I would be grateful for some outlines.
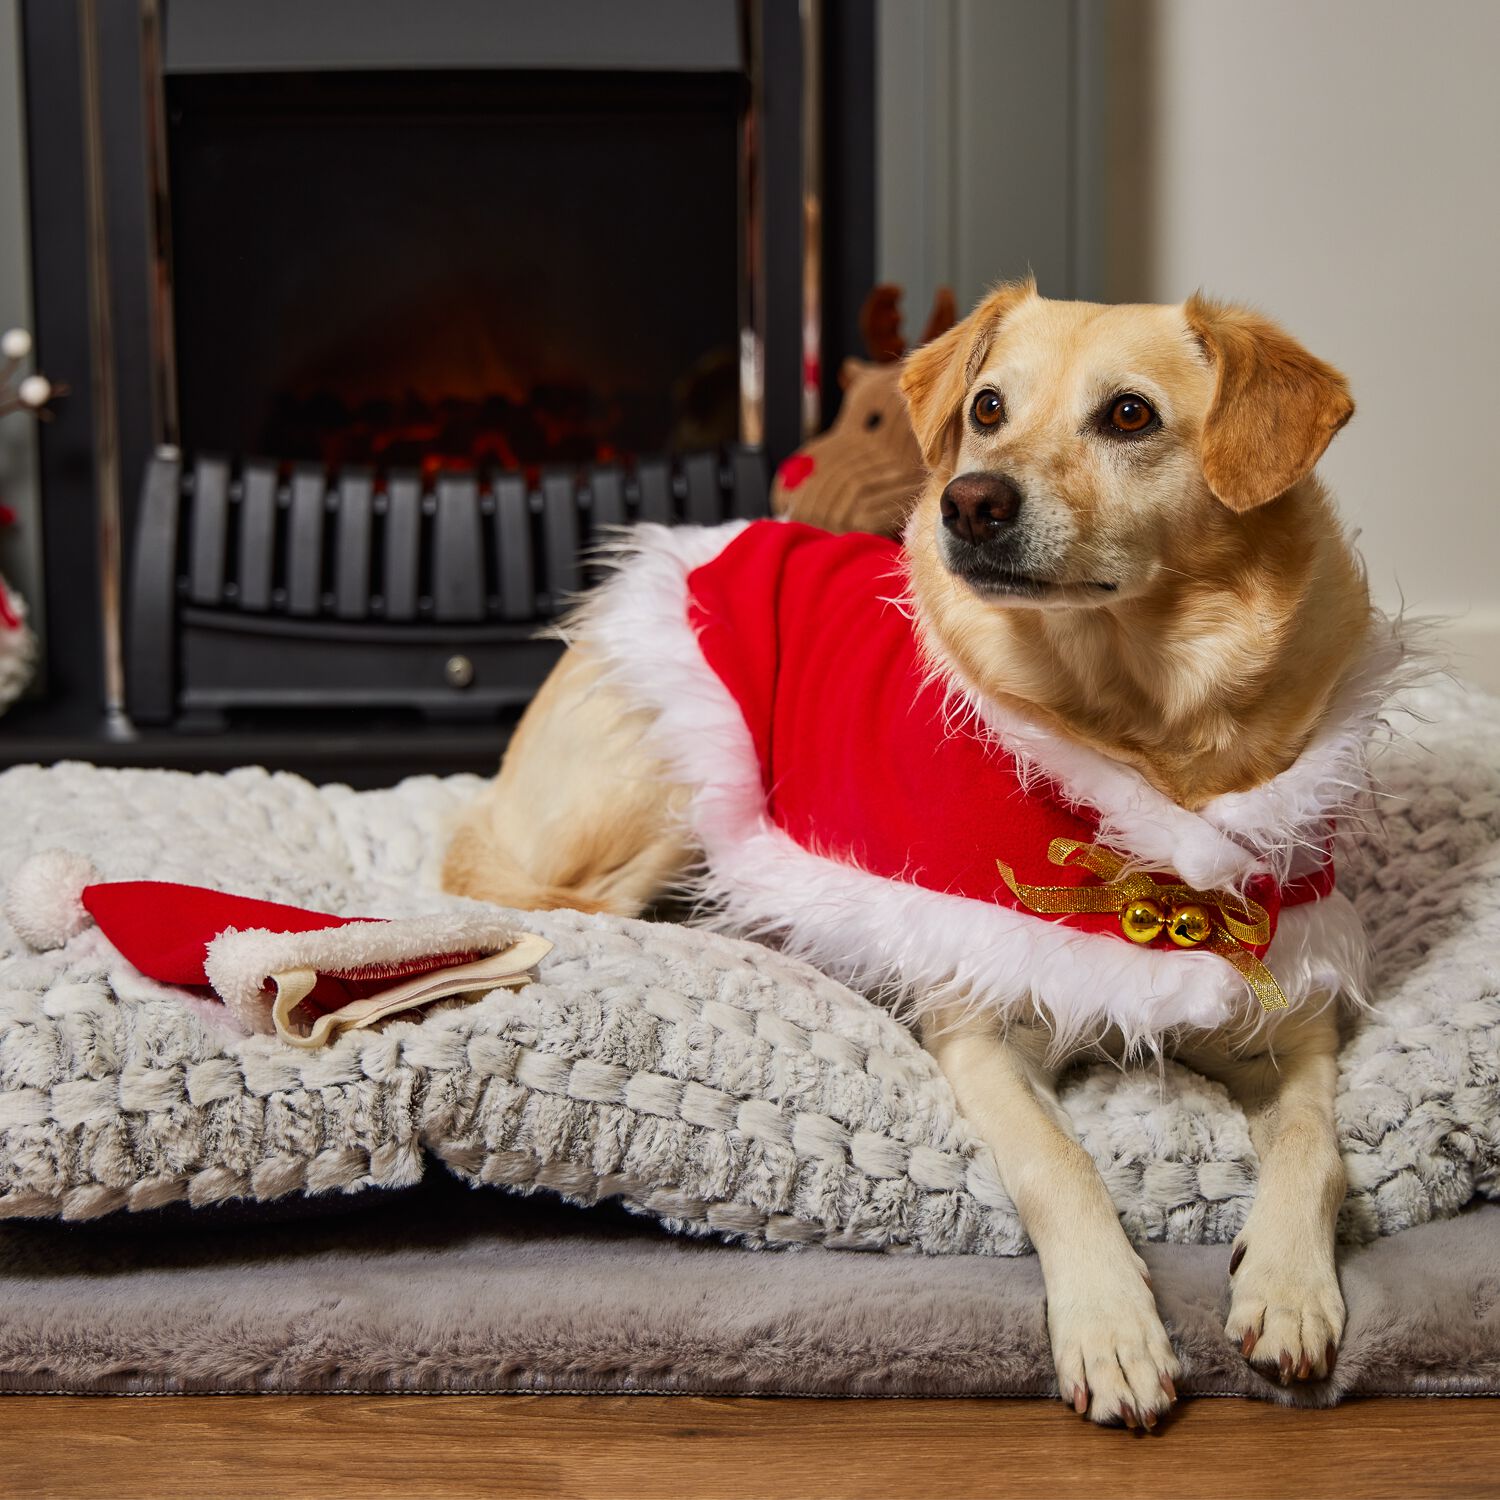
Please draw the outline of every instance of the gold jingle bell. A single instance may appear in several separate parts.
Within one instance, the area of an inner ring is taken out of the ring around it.
[[[1167,932],[1173,943],[1182,947],[1197,947],[1212,937],[1213,923],[1209,913],[1199,904],[1186,904],[1174,907],[1167,921]]]
[[[1150,944],[1161,932],[1168,919],[1159,904],[1148,898],[1128,900],[1121,911],[1120,917],[1122,930],[1127,937],[1138,944]]]

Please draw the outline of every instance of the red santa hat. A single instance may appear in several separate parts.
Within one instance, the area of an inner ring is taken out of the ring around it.
[[[336,1032],[447,996],[519,981],[553,945],[533,934],[520,934],[496,912],[451,911],[393,920],[335,915],[195,886],[159,881],[100,882],[89,860],[75,852],[49,849],[23,863],[7,889],[6,914],[18,936],[35,950],[57,949],[93,923],[140,973],[166,984],[213,990],[243,1030],[276,1033],[297,1045],[320,1045]],[[314,1020],[309,1032],[294,1027],[291,1014],[299,1005]]]

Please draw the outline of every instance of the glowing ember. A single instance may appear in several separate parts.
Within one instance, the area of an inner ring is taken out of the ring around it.
[[[535,391],[529,400],[518,403],[500,395],[476,399],[448,397],[428,401],[412,393],[396,401],[370,400],[351,405],[326,392],[302,398],[284,396],[276,403],[266,442],[274,453],[315,456],[331,469],[350,464],[371,464],[381,468],[414,467],[428,472],[459,467],[513,468],[549,464],[586,464],[612,461],[621,455],[613,434],[620,429],[622,399],[606,400],[586,391],[552,387]]]

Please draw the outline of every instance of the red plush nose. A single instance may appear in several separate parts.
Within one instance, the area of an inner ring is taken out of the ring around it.
[[[778,470],[778,477],[785,490],[796,490],[815,469],[815,458],[806,454],[793,454],[782,463]]]

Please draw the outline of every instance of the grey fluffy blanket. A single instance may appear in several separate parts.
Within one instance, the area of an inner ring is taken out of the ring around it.
[[[11,1221],[0,1226],[0,1392],[696,1392],[799,1395],[1050,1396],[1056,1387],[1037,1260],[837,1254],[813,1247],[795,1256],[769,1256],[656,1232],[652,1224],[601,1208],[588,1213],[551,1201],[469,1193],[443,1173],[405,1193],[342,1200],[358,1211],[309,1223],[222,1222],[230,1208],[183,1216],[151,1234],[131,1215],[80,1224]],[[1325,1406],[1348,1394],[1500,1394],[1500,1206],[1485,1206],[1347,1251],[1339,1268],[1349,1319],[1331,1380],[1284,1386],[1256,1371],[1224,1337],[1228,1250],[1221,1246],[1144,1245],[1158,1305],[1185,1367],[1180,1390]],[[1006,1416],[994,1415],[997,1458],[1004,1453]]]
[[[990,1163],[928,1057],[886,1014],[801,964],[762,948],[690,929],[556,913],[522,919],[558,944],[533,985],[346,1037],[323,1053],[294,1053],[271,1038],[238,1036],[205,1001],[143,981],[91,930],[56,952],[34,955],[0,932],[0,1214],[86,1218],[120,1209],[342,1192],[416,1182],[431,1155],[470,1181],[559,1192],[585,1203],[606,1195],[685,1230],[769,1242],[1014,1254],[1025,1240]],[[1388,751],[1380,768],[1390,794],[1379,828],[1346,837],[1341,877],[1377,940],[1372,1010],[1352,1022],[1338,1107],[1351,1183],[1342,1231],[1359,1240],[1453,1213],[1475,1196],[1500,1194],[1500,702],[1453,688],[1420,699],[1422,749]],[[58,846],[88,854],[104,878],[176,879],[331,910],[395,917],[460,905],[435,890],[435,860],[450,821],[477,787],[472,778],[415,779],[389,791],[359,794],[256,771],[200,777],[67,766],[0,775],[0,859],[11,872],[31,853]],[[1065,1099],[1135,1238],[1191,1241],[1229,1240],[1247,1212],[1256,1172],[1243,1118],[1220,1088],[1168,1063],[1163,1070],[1092,1068],[1071,1081]]]

